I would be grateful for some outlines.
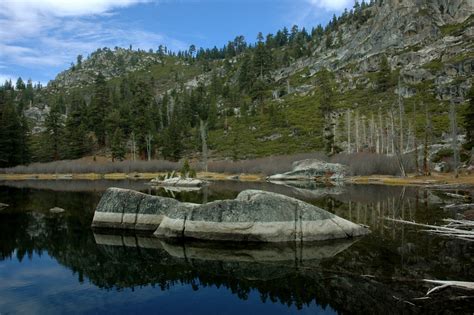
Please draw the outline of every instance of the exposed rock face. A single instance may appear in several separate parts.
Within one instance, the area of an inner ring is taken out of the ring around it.
[[[286,242],[302,242],[353,237],[369,233],[368,229],[339,217],[319,208],[293,198],[278,194],[254,190],[248,190],[240,193],[235,200],[229,200],[217,201],[191,208],[178,207],[169,212],[163,219],[155,234],[157,236],[171,238],[189,238],[205,240],[224,241]]]
[[[177,200],[169,198],[153,196],[130,190],[115,188],[109,188],[104,194],[97,207],[93,218],[92,227],[100,228],[128,229],[146,231],[154,231],[160,224],[164,214],[179,205],[186,207],[186,204],[182,204]]]
[[[267,179],[272,181],[273,180],[279,181],[284,180],[309,180],[313,179],[317,177],[325,177],[332,178],[336,180],[342,179],[346,173],[346,168],[344,165],[336,163],[328,163],[324,162],[314,159],[305,159],[307,160],[298,161],[293,163],[293,170],[282,174],[278,174],[270,176]]]

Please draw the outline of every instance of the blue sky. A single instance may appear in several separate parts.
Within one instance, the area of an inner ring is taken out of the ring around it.
[[[352,7],[354,0],[110,0],[0,0],[0,83],[9,78],[15,81],[19,75],[25,80],[29,78],[36,82],[46,83],[75,61],[78,54],[86,56],[100,47],[128,47],[131,43],[134,48],[155,49],[162,43],[173,50],[186,49],[192,44],[201,47],[221,46],[238,35],[244,35],[248,42],[254,42],[258,32],[273,33],[285,26],[289,28],[295,24],[310,29],[320,23],[324,25],[334,14],[339,14],[346,7]]]

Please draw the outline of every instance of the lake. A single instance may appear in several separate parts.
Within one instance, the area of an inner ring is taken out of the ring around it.
[[[151,188],[141,181],[34,181],[0,182],[0,202],[10,206],[0,210],[0,314],[19,313],[37,314],[80,313],[246,314],[309,314],[362,313],[366,314],[395,313],[472,313],[474,300],[454,289],[443,290],[428,299],[421,299],[432,286],[419,280],[428,279],[474,281],[474,243],[434,236],[412,226],[392,222],[386,218],[401,218],[429,224],[440,224],[444,218],[454,218],[457,214],[443,210],[442,205],[451,202],[443,192],[414,187],[400,187],[376,185],[318,186],[314,184],[288,185],[266,183],[216,182],[199,191],[181,192]],[[302,244],[276,244],[272,245],[188,242],[167,243],[147,235],[122,234],[93,231],[90,227],[95,207],[107,187],[130,188],[151,194],[172,197],[183,201],[199,203],[232,198],[244,189],[259,189],[285,194],[311,203],[352,221],[369,226],[373,233],[363,238]],[[49,209],[56,206],[66,209],[63,213],[51,213]]]

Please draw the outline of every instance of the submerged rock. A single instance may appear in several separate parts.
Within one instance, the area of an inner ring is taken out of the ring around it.
[[[276,174],[268,177],[267,179],[271,181],[275,180],[279,181],[284,180],[304,180],[322,178],[326,178],[330,180],[336,181],[343,180],[345,175],[347,171],[345,166],[341,164],[335,163],[330,163],[324,162],[314,159],[305,159],[307,160],[298,161],[293,163],[293,170],[285,173],[280,174]]]
[[[3,208],[5,208],[9,206],[9,205],[4,203],[0,203],[0,209]]]
[[[164,217],[159,227],[155,232],[156,236],[171,238],[189,238],[205,240],[226,241],[284,242],[293,242],[312,241],[332,239],[347,238],[368,234],[369,229],[344,219],[324,210],[296,199],[279,194],[254,190],[248,190],[240,193],[235,200],[228,200],[216,201],[191,208],[176,208]]]
[[[54,207],[49,210],[52,213],[61,213],[65,212],[65,209],[58,207]]]

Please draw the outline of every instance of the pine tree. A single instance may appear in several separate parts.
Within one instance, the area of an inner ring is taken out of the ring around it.
[[[65,158],[70,159],[76,159],[81,157],[91,150],[90,149],[87,139],[87,131],[86,127],[84,123],[85,119],[85,109],[80,99],[75,99],[72,104],[69,115],[66,120],[65,124],[64,141],[64,150]]]
[[[99,145],[105,145],[106,141],[106,127],[104,122],[106,115],[111,107],[109,91],[106,83],[105,78],[100,72],[95,80],[94,87],[94,92],[90,106],[88,115],[89,129],[94,132],[97,138]]]
[[[26,142],[25,140],[26,136],[24,126],[23,126],[11,99],[6,95],[0,95],[0,167],[8,167],[21,164],[27,161],[27,157],[24,156],[26,148],[21,146],[26,146]],[[2,90],[2,94],[6,93]]]
[[[141,80],[137,81],[132,90],[133,94],[132,109],[132,129],[135,134],[140,157],[145,158],[147,150],[147,143],[146,139],[147,135],[156,133],[151,115],[152,98],[151,89],[147,81]]]
[[[54,104],[52,107],[45,120],[45,123],[47,138],[44,139],[47,140],[47,148],[48,156],[54,160],[58,160],[63,157],[62,151],[63,131],[63,121],[61,113],[58,104]]]
[[[320,111],[324,120],[323,136],[325,145],[325,151],[330,154],[335,154],[335,142],[333,128],[334,124],[332,118],[333,108],[332,104],[333,100],[333,90],[331,74],[328,70],[324,68],[318,74],[319,85],[321,89]]]
[[[126,150],[123,132],[120,128],[116,128],[116,129],[113,135],[111,145],[112,161],[118,160],[121,161],[125,159]]]
[[[387,57],[383,56],[381,61],[380,63],[380,67],[379,71],[377,75],[377,85],[380,92],[383,92],[387,90],[390,86],[391,69],[390,68]]]

